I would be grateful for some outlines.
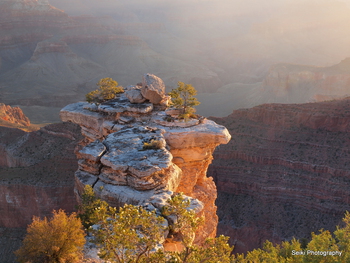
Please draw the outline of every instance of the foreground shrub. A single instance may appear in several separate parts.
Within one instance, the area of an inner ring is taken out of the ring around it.
[[[245,255],[241,254],[235,256],[235,259],[231,262],[244,263],[256,262],[297,263],[343,263],[350,262],[350,213],[346,212],[343,221],[345,225],[344,227],[337,227],[333,234],[330,231],[321,229],[318,234],[311,233],[311,239],[304,247],[299,240],[293,238],[290,242],[286,241],[275,245],[268,241],[265,242],[262,249],[255,249],[249,252]]]
[[[35,216],[32,223],[28,226],[26,235],[23,241],[22,247],[18,250],[15,253],[19,262],[28,263],[70,263],[77,262],[81,257],[83,247],[85,243],[84,233],[81,222],[74,213],[69,216],[63,210],[53,211],[53,217],[47,220],[46,216],[43,220]]]
[[[175,194],[168,200],[160,213],[155,211],[148,211],[142,207],[131,205],[125,205],[119,208],[112,207],[97,198],[95,193],[91,186],[85,186],[82,196],[82,203],[79,207],[79,215],[86,224],[89,232],[93,236],[93,241],[99,249],[99,256],[103,259],[109,262],[128,263],[197,263],[229,263],[232,258],[231,253],[233,248],[228,245],[228,237],[221,236],[213,239],[207,239],[202,246],[193,245],[195,235],[195,231],[204,220],[197,216],[193,210],[189,209],[191,204],[189,199],[185,198],[182,194]],[[174,237],[182,243],[184,250],[180,252],[172,252],[164,251],[160,245],[164,242],[165,236],[168,232]],[[165,217],[171,222],[170,227]]]
[[[89,231],[90,227],[98,222],[99,218],[97,214],[99,208],[100,209],[108,209],[108,203],[97,198],[95,193],[93,189],[90,185],[86,185],[83,192],[81,196],[81,204],[79,204],[77,208],[78,210],[78,217],[81,221],[83,226],[84,226],[85,230]]]
[[[102,259],[120,263],[130,263],[145,262],[157,254],[152,255],[151,251],[155,252],[157,246],[164,238],[164,234],[167,226],[163,217],[159,217],[153,212],[147,211],[141,207],[130,205],[125,205],[119,209],[113,208],[97,208],[97,214],[99,217],[99,222],[93,228],[92,233],[95,238],[94,244],[95,242],[100,250],[99,255]]]

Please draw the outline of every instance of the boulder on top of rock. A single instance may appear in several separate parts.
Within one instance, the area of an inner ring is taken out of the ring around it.
[[[163,80],[156,76],[152,74],[146,73],[143,77],[141,92],[142,96],[150,101],[151,103],[155,104],[159,104],[165,97],[165,86]]]
[[[132,103],[142,103],[146,101],[146,100],[143,96],[140,89],[139,88],[135,88],[135,89],[126,90],[125,95],[129,100]]]

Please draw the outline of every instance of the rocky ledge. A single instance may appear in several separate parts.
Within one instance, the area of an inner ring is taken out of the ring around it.
[[[76,123],[81,126],[85,138],[81,143],[81,147],[77,151],[79,162],[79,170],[75,173],[76,181],[76,192],[79,197],[84,186],[88,184],[93,186],[98,195],[112,205],[118,206],[127,203],[138,205],[146,204],[159,209],[164,205],[166,200],[174,193],[182,192],[191,199],[192,207],[200,215],[205,216],[205,224],[197,231],[195,242],[200,244],[206,238],[215,236],[218,219],[216,213],[215,200],[217,196],[216,187],[212,179],[206,177],[206,171],[212,160],[212,154],[217,145],[228,143],[231,137],[226,128],[206,119],[194,119],[187,122],[181,121],[167,114],[169,97],[165,95],[165,87],[161,79],[151,74],[144,74],[142,85],[128,87],[124,93],[117,98],[97,106],[86,102],[80,102],[68,105],[60,111],[60,116],[63,121]],[[170,250],[174,241],[168,239],[166,245]]]

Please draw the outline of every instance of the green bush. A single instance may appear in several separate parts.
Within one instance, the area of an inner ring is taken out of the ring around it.
[[[75,212],[69,216],[62,210],[58,211],[53,211],[53,217],[49,219],[45,217],[42,221],[39,217],[34,217],[32,223],[28,226],[26,235],[23,241],[22,247],[18,250],[15,253],[19,262],[28,263],[69,263],[77,262],[81,259],[83,247],[85,243],[85,236],[80,219],[77,218]]]
[[[81,199],[81,204],[78,205],[78,215],[77,215],[80,219],[85,229],[86,229],[88,232],[90,227],[98,222],[97,209],[102,207],[106,208],[108,207],[108,203],[97,198],[95,193],[93,189],[90,185],[86,185],[82,194]]]
[[[200,102],[194,97],[197,93],[196,89],[191,85],[190,84],[186,84],[182,82],[178,82],[178,87],[170,92],[169,93],[172,99],[170,104],[174,107],[182,110],[182,112],[179,116],[179,119],[183,119],[186,121],[190,119],[188,118],[194,118],[196,117],[195,112],[196,111],[194,107],[200,104]]]
[[[317,263],[321,262],[325,263],[338,262],[350,262],[350,213],[346,212],[343,221],[345,223],[345,227],[338,227],[332,234],[330,231],[321,229],[318,234],[311,233],[311,239],[308,243],[304,240],[300,241],[294,238],[290,242],[286,241],[275,245],[268,241],[265,242],[262,249],[255,249],[246,253],[246,255],[240,254],[235,256],[234,262],[240,263],[261,262],[274,262],[283,263],[292,262],[296,263],[313,262]],[[337,252],[335,251],[341,252],[341,254],[327,255],[326,252]]]
[[[120,208],[105,206],[95,207],[93,213],[90,213],[91,203],[95,203],[96,199],[87,198],[83,200],[83,207],[88,208],[85,214],[93,217],[86,222],[95,222],[95,226],[92,227],[90,231],[94,237],[96,245],[99,249],[99,256],[108,262],[129,263],[201,263],[230,263],[232,248],[228,244],[228,237],[221,236],[213,239],[207,239],[202,247],[193,244],[194,232],[203,220],[197,217],[194,211],[188,209],[190,205],[190,201],[184,199],[183,194],[177,194],[167,201],[167,205],[161,211],[162,215],[157,214],[155,211],[150,212],[139,206],[125,205]],[[181,234],[181,241],[185,249],[180,252],[170,252],[159,249],[158,245],[164,241],[164,235],[167,231],[167,225],[164,217],[171,217],[176,220],[172,224],[168,229],[171,234]],[[91,196],[91,188],[86,187],[87,192],[85,196]]]
[[[115,98],[117,94],[124,92],[124,91],[123,87],[119,86],[117,82],[111,78],[103,78],[96,84],[99,88],[87,94],[86,93],[86,98],[87,102],[91,103],[95,103],[98,104]]]
[[[112,262],[125,263],[147,262],[147,260],[154,257],[154,253],[158,244],[164,239],[164,233],[166,229],[165,219],[156,215],[154,211],[150,212],[139,206],[127,205],[122,206],[124,207],[107,209],[103,208],[98,208],[97,213],[99,220],[96,227],[91,231],[94,237],[94,241],[99,249],[99,257]]]

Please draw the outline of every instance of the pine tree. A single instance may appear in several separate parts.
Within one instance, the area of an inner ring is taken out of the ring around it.
[[[99,219],[97,213],[98,209],[108,209],[108,203],[97,198],[97,197],[93,189],[90,185],[86,185],[82,194],[81,199],[81,204],[78,205],[78,217],[80,218],[83,225],[86,230],[89,231],[89,228],[93,225],[97,223]]]
[[[186,84],[182,82],[178,82],[178,87],[170,92],[169,93],[172,99],[172,105],[176,108],[181,109],[182,112],[179,117],[184,119],[187,120],[192,117],[194,117],[195,109],[194,107],[200,104],[200,102],[194,97],[197,93],[196,89],[191,85],[190,84]]]
[[[196,229],[203,222],[202,218],[197,216],[193,210],[189,209],[190,205],[190,201],[181,194],[176,194],[169,199],[159,215],[154,211],[150,212],[139,206],[125,205],[119,209],[111,206],[105,205],[103,201],[99,201],[95,196],[91,187],[85,187],[81,209],[81,213],[85,215],[83,218],[89,223],[93,222],[96,224],[89,228],[90,232],[94,238],[94,242],[99,249],[99,257],[110,262],[127,263],[172,263],[176,262],[181,263],[230,263],[232,248],[228,243],[228,237],[221,236],[213,239],[207,239],[202,247],[193,244]],[[169,230],[171,235],[176,235],[183,244],[184,250],[180,252],[170,252],[159,249],[159,244],[164,242],[164,235]],[[169,228],[164,217],[168,218],[172,223]],[[102,202],[101,205],[96,205]]]
[[[155,212],[147,211],[141,207],[130,205],[125,205],[119,209],[108,207],[110,208],[102,207],[97,209],[97,214],[100,220],[98,222],[93,228],[92,233],[94,237],[94,243],[96,243],[100,251],[99,255],[102,259],[120,263],[134,263],[145,262],[150,258],[152,258],[162,256],[162,254],[158,254],[150,253],[153,249],[155,253],[157,245],[164,239],[164,235],[166,228],[165,219],[156,215]],[[162,262],[160,261],[152,261],[155,262]]]
[[[108,100],[113,99],[115,98],[117,94],[124,92],[124,89],[120,86],[118,86],[118,82],[116,81],[111,78],[103,78],[97,83],[98,89],[95,90],[90,92],[91,93],[86,94],[86,100],[90,103],[97,103],[95,104],[101,103]]]

